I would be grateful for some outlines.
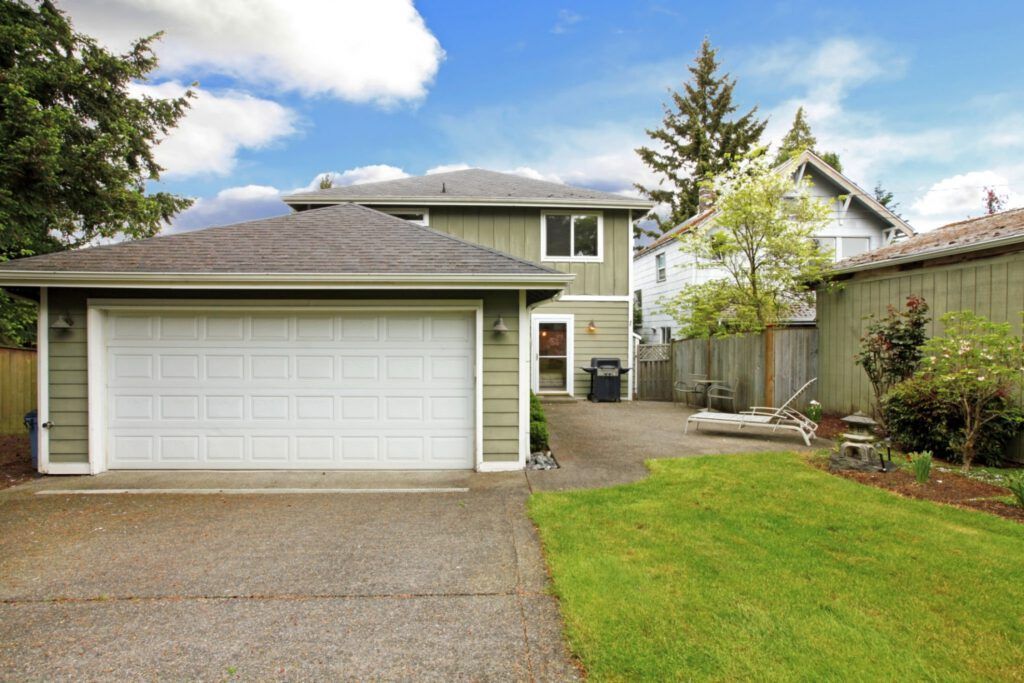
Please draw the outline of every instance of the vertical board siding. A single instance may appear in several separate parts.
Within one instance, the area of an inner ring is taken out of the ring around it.
[[[245,293],[185,291],[92,291],[50,288],[50,316],[69,315],[73,323],[71,330],[49,330],[50,369],[50,461],[88,463],[88,390],[86,328],[86,301],[88,296],[100,298],[205,299],[255,301],[262,299],[310,299],[334,301],[340,305],[362,303],[371,298],[393,299],[396,295],[385,292],[344,298],[322,293],[249,292]],[[423,300],[462,299],[483,299],[483,425],[484,433],[483,456],[485,461],[515,461],[519,456],[518,357],[518,291],[471,292],[423,292]],[[510,332],[496,335],[491,328],[494,321],[501,314]]]
[[[628,365],[629,337],[628,322],[629,302],[597,302],[557,301],[536,307],[533,312],[545,314],[574,314],[574,334],[573,385],[575,398],[586,398],[590,390],[590,375],[579,368],[590,365],[592,357],[610,357],[619,358],[623,367]],[[628,398],[628,378],[623,375],[620,396]],[[591,321],[595,323],[596,331],[588,332],[588,326]]]
[[[911,272],[870,274],[846,281],[836,290],[818,292],[818,309],[822,373],[818,394],[826,411],[844,413],[870,410],[873,397],[866,376],[854,359],[867,324],[866,315],[884,316],[889,305],[902,309],[907,296],[912,294],[924,297],[930,307],[931,322],[928,327],[929,336],[942,334],[942,325],[936,320],[944,313],[961,310],[972,310],[997,322],[1009,322],[1015,334],[1021,335],[1021,313],[1024,309],[1024,253],[1007,255],[923,268]],[[1009,453],[1017,459],[1024,458],[1024,444],[1019,438]]]
[[[37,367],[37,355],[34,349],[0,347],[0,434],[25,434],[24,415],[36,407]]]
[[[742,335],[710,339],[692,339],[672,342],[673,369],[675,380],[679,381],[691,376],[721,380],[735,391],[735,410],[744,410],[754,406],[781,406],[808,381],[818,375],[818,331],[814,328],[788,328],[773,330],[771,344],[766,343],[765,334]],[[816,385],[812,386],[795,400],[795,408],[802,410],[816,395]],[[767,382],[770,378],[774,381],[771,396],[767,395]],[[722,410],[734,407],[724,403],[711,406]],[[772,353],[773,358],[766,358],[768,347]]]

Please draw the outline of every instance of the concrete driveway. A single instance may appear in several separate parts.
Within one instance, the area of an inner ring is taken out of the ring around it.
[[[546,576],[535,532],[523,511],[528,488],[523,474],[229,474],[115,472],[89,478],[53,478],[0,493],[0,675],[7,679],[274,679],[565,680],[577,675],[564,647],[556,602],[546,591]],[[75,487],[106,488],[268,486],[336,488],[467,488],[463,493],[323,493],[248,495],[35,495],[39,491]]]
[[[562,470],[507,474],[371,473],[108,473],[95,477],[48,478],[0,493],[0,676],[9,679],[281,679],[568,680],[579,674],[564,647],[556,601],[550,595],[538,539],[523,507],[530,491],[614,485],[645,477],[644,459],[759,450],[793,450],[803,446],[793,435],[766,436],[704,431],[683,436],[686,409],[665,403],[593,404],[547,403],[554,451]],[[64,489],[213,489],[241,487],[271,489],[276,493],[65,495]],[[432,492],[364,492],[389,488]],[[286,489],[313,489],[320,492],[282,493]]]

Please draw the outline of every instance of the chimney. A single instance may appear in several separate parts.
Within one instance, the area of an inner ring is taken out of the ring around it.
[[[698,213],[703,213],[709,209],[714,205],[715,198],[713,189],[701,183],[698,192]]]

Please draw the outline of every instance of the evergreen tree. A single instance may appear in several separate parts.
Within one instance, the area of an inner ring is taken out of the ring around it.
[[[833,152],[820,152],[816,150],[817,140],[813,134],[807,121],[802,105],[797,111],[790,129],[781,141],[775,160],[776,165],[782,163],[806,150],[810,150],[816,154],[824,161],[838,171],[842,172],[842,166],[838,155]]]
[[[653,216],[662,233],[692,216],[699,207],[699,184],[727,170],[733,161],[747,154],[759,141],[767,122],[756,118],[757,106],[738,118],[733,116],[738,107],[732,102],[736,81],[726,73],[720,75],[716,52],[706,37],[693,64],[688,68],[692,79],[683,85],[683,92],[671,91],[671,104],[663,104],[664,116],[661,128],[645,131],[656,146],[637,148],[637,152],[643,163],[661,177],[655,187],[635,186],[643,195],[670,208],[670,214],[664,218]]]
[[[876,201],[898,217],[902,218],[902,216],[898,211],[900,204],[896,201],[893,193],[885,189],[879,180],[876,184],[873,190],[873,196]]]

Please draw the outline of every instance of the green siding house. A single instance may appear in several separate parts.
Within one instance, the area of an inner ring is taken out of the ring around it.
[[[0,263],[0,285],[12,294],[40,302],[39,367],[40,471],[53,474],[97,473],[109,469],[466,469],[494,471],[522,469],[529,452],[528,391],[585,398],[589,376],[577,369],[593,356],[616,356],[631,364],[630,278],[631,224],[651,207],[644,201],[477,169],[293,195],[285,199],[296,211],[282,217]]]

